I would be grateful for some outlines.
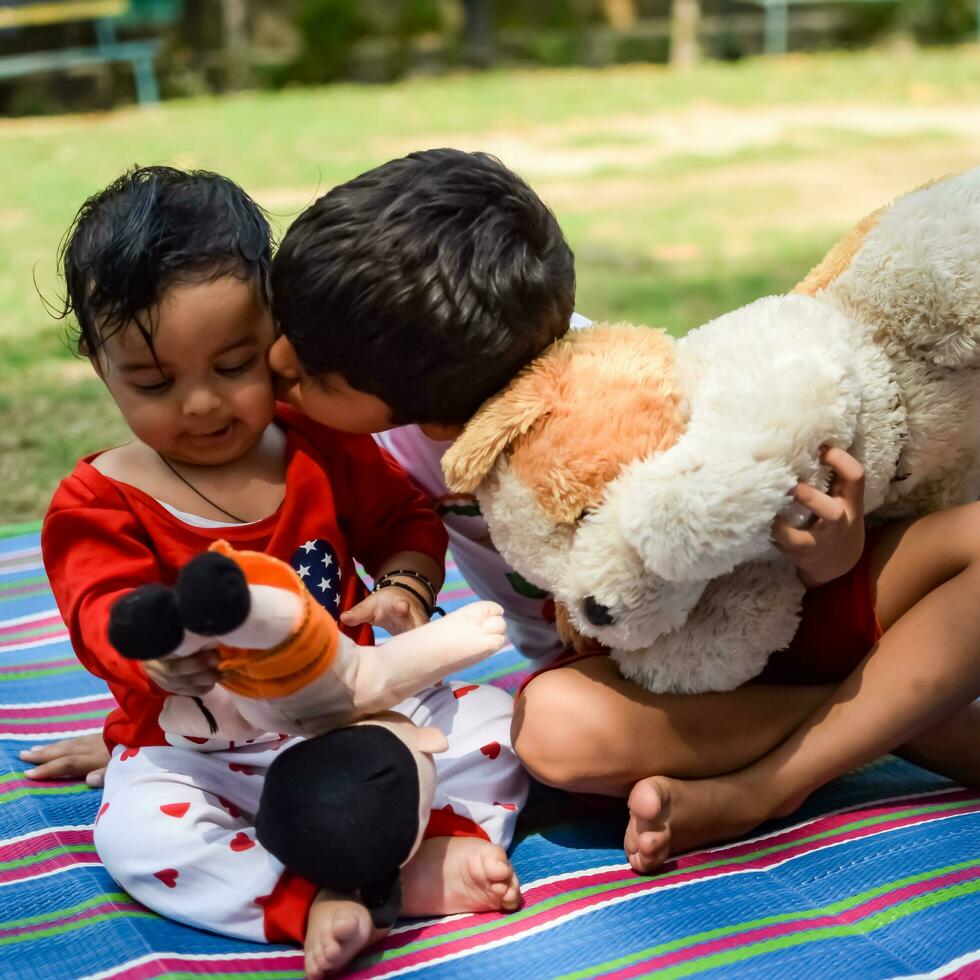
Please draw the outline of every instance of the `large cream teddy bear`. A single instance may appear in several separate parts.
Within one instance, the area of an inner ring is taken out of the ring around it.
[[[846,448],[863,463],[866,473],[865,508],[877,518],[908,516],[976,499],[980,490],[980,168],[912,192],[860,222],[790,295],[765,298],[716,319],[676,341],[658,330],[620,325],[573,332],[552,346],[503,392],[485,403],[443,460],[448,484],[456,492],[476,492],[495,544],[517,571],[564,602],[574,628],[610,647],[624,674],[654,691],[731,690],[761,672],[770,654],[787,646],[797,627],[803,589],[792,566],[773,547],[769,531],[777,514],[795,515],[789,494],[800,479],[825,488],[830,476],[818,461],[823,443]]]

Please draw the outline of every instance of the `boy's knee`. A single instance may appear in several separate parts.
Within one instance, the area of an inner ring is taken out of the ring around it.
[[[585,771],[583,745],[591,739],[588,717],[581,709],[584,702],[580,675],[566,669],[556,669],[543,674],[530,683],[516,702],[512,727],[512,743],[520,760],[530,773],[541,782],[557,788],[574,789],[578,781],[589,773]]]

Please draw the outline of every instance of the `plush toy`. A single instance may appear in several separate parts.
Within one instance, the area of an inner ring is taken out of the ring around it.
[[[431,807],[436,779],[432,754],[448,749],[445,735],[436,728],[419,728],[389,709],[447,675],[481,660],[503,647],[505,627],[501,608],[493,603],[475,603],[376,647],[361,647],[342,634],[327,610],[313,599],[296,573],[287,564],[259,552],[237,551],[221,540],[183,567],[174,587],[148,583],[119,598],[110,613],[109,639],[122,655],[137,659],[185,656],[216,645],[227,708],[219,718],[201,699],[173,698],[193,707],[178,717],[160,717],[165,729],[202,740],[219,732],[227,737],[247,723],[251,730],[315,736],[284,751],[268,771],[256,822],[258,838],[284,864],[320,886],[343,892],[358,891],[378,926],[392,924],[399,907],[399,870],[419,847]]]
[[[600,326],[565,336],[479,411],[443,459],[448,485],[455,492],[476,492],[495,545],[525,578],[555,593],[577,630],[611,648],[624,674],[655,691],[692,691],[732,689],[759,673],[771,653],[786,647],[796,631],[803,589],[791,565],[771,545],[770,528],[777,514],[802,519],[788,496],[799,479],[825,489],[830,475],[819,463],[822,444],[846,448],[864,464],[866,475],[865,508],[875,519],[911,515],[976,499],[980,490],[980,168],[910,193],[868,217],[840,242],[790,295],[764,298],[693,331],[680,341],[644,327]]]

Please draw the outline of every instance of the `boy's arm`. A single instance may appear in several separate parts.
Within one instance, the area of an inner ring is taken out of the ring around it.
[[[444,577],[444,560],[448,539],[446,530],[426,497],[401,468],[367,436],[342,436],[346,465],[337,482],[337,507],[353,552],[377,581],[386,575],[400,585],[381,589],[343,615],[342,620],[347,626],[367,621],[396,633],[427,621]],[[410,575],[400,576],[392,574],[399,571],[415,572],[426,581]]]

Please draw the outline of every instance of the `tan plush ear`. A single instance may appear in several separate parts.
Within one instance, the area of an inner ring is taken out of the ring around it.
[[[527,432],[541,418],[550,412],[551,401],[543,364],[546,355],[529,367],[505,390],[487,401],[479,410],[443,457],[442,465],[448,489],[456,493],[472,493],[490,471],[500,454],[516,439]]]

